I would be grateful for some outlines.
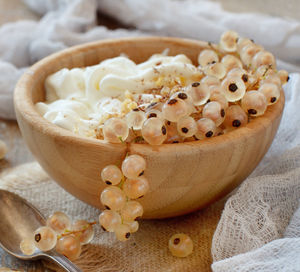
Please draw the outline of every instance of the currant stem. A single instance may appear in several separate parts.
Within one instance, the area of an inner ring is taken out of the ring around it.
[[[65,232],[67,233],[63,233],[56,238],[60,239],[62,237],[67,236],[73,234],[81,233],[87,229],[91,226],[96,224],[98,222],[94,221],[92,222],[88,222],[88,224],[83,227],[83,229],[76,231],[72,231],[66,230]]]

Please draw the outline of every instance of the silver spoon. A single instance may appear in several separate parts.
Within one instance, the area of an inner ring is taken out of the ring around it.
[[[31,235],[39,227],[45,225],[45,219],[41,213],[31,204],[19,196],[10,192],[4,190],[0,190],[0,246],[10,254],[22,260],[33,260],[42,258],[51,260],[67,271],[72,272],[83,272],[81,270],[64,256],[58,253],[54,250],[43,252],[37,249],[31,256],[24,255],[20,249],[20,243],[22,239]]]

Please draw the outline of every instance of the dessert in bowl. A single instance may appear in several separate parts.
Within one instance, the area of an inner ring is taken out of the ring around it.
[[[100,194],[106,186],[101,179],[100,173],[105,166],[113,164],[120,166],[127,154],[138,154],[146,160],[147,167],[144,176],[148,179],[150,188],[148,193],[139,200],[144,209],[144,218],[161,218],[181,215],[201,208],[205,206],[228,193],[244,180],[254,169],[267,151],[276,133],[281,117],[284,105],[284,94],[280,89],[280,97],[274,105],[268,106],[264,114],[254,119],[235,130],[228,129],[228,133],[215,137],[211,137],[204,140],[188,140],[177,143],[170,142],[154,145],[143,142],[127,141],[112,143],[101,137],[96,138],[83,136],[67,130],[56,125],[42,117],[35,104],[46,100],[45,83],[48,76],[64,68],[71,69],[77,67],[81,68],[95,65],[104,60],[125,54],[136,63],[143,63],[152,56],[168,49],[170,57],[183,54],[197,67],[199,53],[206,49],[210,49],[212,45],[208,43],[185,39],[157,37],[146,37],[101,41],[71,48],[50,56],[33,65],[23,76],[16,87],[15,96],[15,107],[18,121],[22,134],[30,149],[46,172],[65,189],[78,198],[96,207],[103,209],[100,200]]]

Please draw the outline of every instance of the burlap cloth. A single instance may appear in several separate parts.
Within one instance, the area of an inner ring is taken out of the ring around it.
[[[186,271],[211,271],[210,266],[212,262],[211,251],[211,240],[223,206],[223,202],[221,201],[201,211],[188,215],[171,219],[163,220],[144,220],[140,221],[140,228],[137,233],[133,234],[128,242],[120,242],[115,239],[114,234],[102,231],[98,223],[95,228],[96,234],[92,242],[84,247],[82,255],[75,263],[84,271],[93,272],[103,271],[107,272],[126,271],[134,271],[138,272],[145,271],[149,272]],[[86,219],[91,221],[98,220],[99,211],[75,198],[65,191],[49,178],[36,161],[16,167],[5,171],[0,174],[0,188],[8,190],[16,193],[33,203],[45,216],[49,215],[55,211],[62,211],[67,213],[73,219]],[[194,242],[194,253],[187,258],[184,259],[173,257],[168,250],[168,241],[173,233],[184,232],[190,235]],[[31,264],[24,262],[12,262],[3,251],[1,258],[0,266],[10,266],[14,268],[22,268],[26,271],[30,271]],[[50,263],[45,263],[46,266],[58,271],[61,271]]]

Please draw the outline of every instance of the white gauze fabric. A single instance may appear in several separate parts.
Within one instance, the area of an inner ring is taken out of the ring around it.
[[[300,194],[300,117],[298,113],[300,101],[300,74],[292,74],[291,80],[285,89],[286,99],[285,109],[277,135],[269,151],[260,164],[252,174],[227,201],[213,238],[212,245],[212,255],[215,262],[212,266],[213,272],[238,271],[259,271],[263,272],[280,271],[300,271],[300,259],[295,257],[300,255],[300,210],[299,206]]]

